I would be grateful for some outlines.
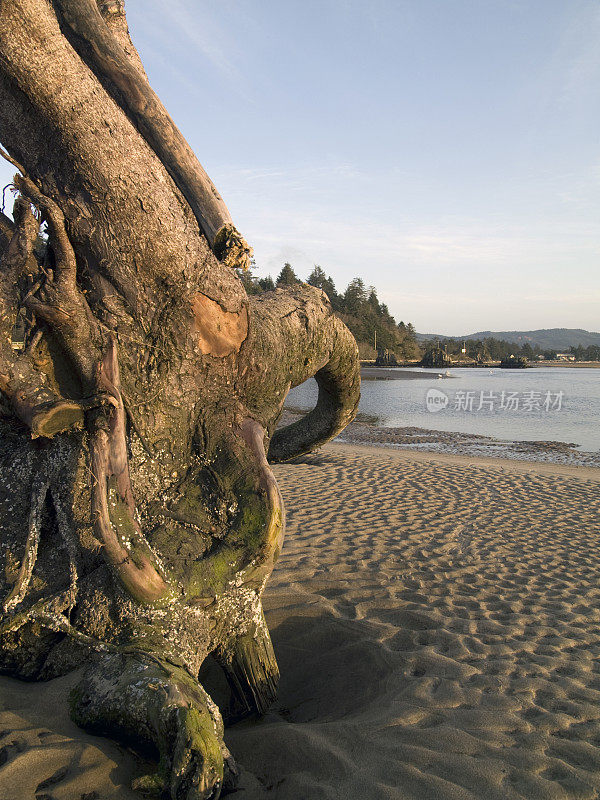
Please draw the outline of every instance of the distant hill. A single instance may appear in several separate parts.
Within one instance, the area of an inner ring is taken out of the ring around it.
[[[517,343],[521,345],[528,343],[533,347],[537,345],[541,348],[562,351],[567,351],[571,346],[575,347],[580,346],[586,347],[593,345],[600,346],[600,332],[591,332],[581,329],[554,328],[529,331],[485,331],[459,336],[447,336],[439,334],[416,334],[417,341],[424,342],[434,339],[471,340],[482,340],[486,338],[492,338]]]

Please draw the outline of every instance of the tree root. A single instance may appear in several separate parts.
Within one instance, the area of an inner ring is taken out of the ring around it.
[[[37,417],[43,428],[44,420],[43,409],[47,410],[60,400],[52,388],[48,377],[34,365],[30,358],[13,350],[12,335],[21,302],[19,287],[26,275],[37,273],[37,263],[33,255],[34,245],[40,225],[32,213],[28,202],[21,198],[16,199],[13,212],[15,220],[9,240],[0,259],[0,390],[8,397],[17,415],[28,427],[35,426]]]
[[[120,383],[116,341],[111,337],[106,353],[97,370],[97,383],[99,392],[112,398],[112,408],[108,414],[97,418],[95,424],[96,429],[91,439],[91,458],[94,480],[92,490],[92,513],[96,536],[103,545],[104,557],[131,596],[140,602],[149,603],[167,599],[173,592],[163,576],[162,567],[148,544],[136,519],[136,512],[129,476],[124,406],[120,391]]]
[[[49,478],[45,475],[37,474],[32,485],[31,496],[28,533],[17,579],[12,589],[3,602],[3,612],[9,612],[23,600],[29,585],[36,560],[41,531],[41,516],[49,485]]]
[[[230,784],[235,780],[235,765],[223,741],[223,723],[218,709],[199,683],[184,670],[168,663],[155,654],[151,661],[144,655],[119,654],[107,653],[92,660],[80,684],[73,690],[71,698],[71,714],[76,723],[91,732],[141,744],[146,743],[156,746],[161,757],[157,775],[146,776],[137,783],[137,788],[166,789],[173,800],[217,800],[225,780]]]
[[[0,264],[0,389],[9,399],[17,415],[30,429],[32,437],[53,438],[56,434],[84,424],[82,403],[60,397],[53,387],[50,377],[33,359],[33,343],[21,354],[12,349],[12,334],[19,308],[24,307],[49,324],[78,369],[81,378],[89,384],[94,350],[87,306],[76,284],[76,259],[66,232],[62,213],[55,203],[42,195],[30,178],[15,175],[15,184],[21,192],[14,205],[15,221],[10,239],[4,250]],[[30,201],[38,207],[48,223],[51,242],[57,264],[52,272],[33,280],[40,272],[33,252],[40,224],[31,211]],[[19,296],[19,286],[24,275],[32,277],[33,283],[23,296]],[[45,301],[38,296],[40,289],[44,291]],[[42,332],[38,329],[35,344],[39,341]]]
[[[69,589],[64,596],[72,608],[76,604],[78,568],[78,551],[71,520],[67,511],[63,487],[54,486],[51,472],[53,457],[57,450],[47,448],[33,480],[30,495],[30,509],[27,534],[18,574],[14,585],[2,604],[5,617],[1,625],[10,627],[20,619],[22,625],[39,611],[50,613],[56,610],[56,597],[39,601],[34,607],[23,612],[20,616],[14,614],[15,608],[23,602],[30,584],[37,557],[41,528],[43,507],[49,494],[55,511],[58,532],[69,558],[70,584]],[[63,592],[57,596],[63,597]],[[5,632],[1,626],[0,631]]]
[[[52,274],[47,276],[39,294],[29,293],[23,301],[24,306],[49,325],[75,368],[84,387],[88,389],[93,386],[96,365],[101,357],[96,343],[99,339],[98,326],[77,283],[77,266],[76,257],[65,227],[64,215],[56,203],[41,193],[35,184],[28,177],[16,176],[15,183],[23,195],[39,208],[47,224],[55,262]]]

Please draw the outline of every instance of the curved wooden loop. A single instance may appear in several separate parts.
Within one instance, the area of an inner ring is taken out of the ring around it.
[[[331,354],[326,364],[314,374],[319,390],[317,403],[314,409],[298,421],[278,430],[273,434],[268,452],[269,462],[282,462],[312,451],[336,436],[353,420],[357,412],[360,395],[360,368],[357,346],[353,336],[340,320],[332,316],[329,322],[329,329],[327,339],[331,348]],[[304,379],[312,376],[307,374]]]

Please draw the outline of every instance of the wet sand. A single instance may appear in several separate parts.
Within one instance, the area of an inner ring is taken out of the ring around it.
[[[594,799],[600,795],[600,469],[337,444],[330,444],[318,453],[275,468],[288,509],[287,536],[283,552],[265,593],[264,604],[282,674],[278,701],[263,720],[242,722],[228,730],[226,740],[243,769],[239,797],[248,800],[342,799],[441,800]],[[129,780],[147,767],[113,743],[85,735],[68,721],[65,698],[73,676],[41,686],[0,679],[0,800],[27,800],[47,794],[56,800],[135,797],[127,788]],[[54,782],[35,793],[37,784],[54,776]]]
[[[361,380],[418,380],[447,377],[442,370],[437,370],[433,369],[426,372],[417,370],[385,368],[383,367],[361,367]]]
[[[413,426],[395,427],[380,427],[378,417],[359,412],[354,421],[343,430],[336,440],[341,443],[361,445],[374,445],[379,447],[474,457],[490,457],[600,468],[600,451],[581,451],[577,444],[550,440],[542,441],[516,441],[504,440],[485,435],[427,429]],[[285,426],[305,415],[308,411],[292,406],[285,408],[279,424]]]

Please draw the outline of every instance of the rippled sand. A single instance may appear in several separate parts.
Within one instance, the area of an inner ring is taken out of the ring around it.
[[[595,798],[600,787],[600,530],[599,471],[411,454],[335,445],[316,455],[276,469],[288,509],[288,532],[283,556],[270,582],[265,604],[282,672],[279,706],[260,724],[231,729],[228,740],[239,759],[259,777],[266,791],[243,796],[285,798],[474,798]]]
[[[282,674],[279,701],[263,720],[241,723],[228,730],[227,742],[243,768],[239,797],[248,800],[318,800],[328,798],[504,800],[514,798],[598,798],[600,789],[600,470],[417,453],[334,444],[315,455],[275,468],[288,509],[288,532],[283,554],[265,592],[265,606]],[[30,688],[2,678],[0,695],[12,708],[0,714],[0,748],[21,737],[22,746],[10,745],[0,769],[0,800],[35,798],[35,781],[67,769],[45,792],[57,800],[86,797],[92,775],[98,798],[133,798],[123,786],[143,767],[111,743],[81,734],[60,713],[69,679]],[[35,702],[57,708],[55,727],[46,713],[42,738]],[[5,789],[20,774],[23,794],[7,794]]]

